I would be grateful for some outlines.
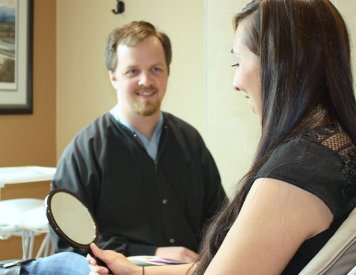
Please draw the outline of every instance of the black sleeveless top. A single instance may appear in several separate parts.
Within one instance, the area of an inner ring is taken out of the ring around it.
[[[284,181],[299,187],[312,193],[324,201],[333,213],[334,217],[332,224],[328,229],[305,241],[298,250],[283,272],[283,274],[298,274],[303,268],[317,253],[335,232],[348,215],[356,205],[356,148],[347,135],[336,126],[325,126],[316,128],[308,133],[299,136],[276,148],[267,161],[261,168],[257,174],[256,178],[272,178]]]

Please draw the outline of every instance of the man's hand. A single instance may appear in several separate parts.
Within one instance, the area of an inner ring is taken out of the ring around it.
[[[191,250],[187,248],[183,247],[158,247],[156,251],[155,256],[177,260],[182,261],[188,263],[192,263],[196,261],[198,257],[198,254]]]

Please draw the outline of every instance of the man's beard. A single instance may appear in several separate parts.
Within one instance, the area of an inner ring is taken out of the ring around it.
[[[133,105],[133,108],[135,112],[139,115],[145,116],[149,116],[152,115],[160,110],[160,102],[157,100],[153,101],[137,102],[136,101]]]

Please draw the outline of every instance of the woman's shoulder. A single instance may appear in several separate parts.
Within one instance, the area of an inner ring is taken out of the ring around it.
[[[340,211],[343,206],[343,202],[349,201],[356,197],[356,148],[349,137],[343,130],[336,126],[331,125],[318,127],[289,140],[275,149],[258,172],[256,178],[264,177],[278,179],[289,183],[311,192],[321,198],[327,203],[334,213]]]

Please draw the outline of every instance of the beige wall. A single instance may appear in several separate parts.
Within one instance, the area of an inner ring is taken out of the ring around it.
[[[110,11],[116,6],[116,1],[90,0],[59,0],[57,4],[57,124],[57,158],[62,153],[63,149],[77,131],[99,114],[105,112],[115,104],[116,98],[108,78],[103,61],[103,50],[106,37],[113,28],[135,20],[147,20],[156,25],[170,36],[173,46],[173,58],[168,92],[164,104],[164,109],[169,111],[189,121],[200,130],[203,124],[204,62],[204,0],[149,0],[134,0],[126,1],[126,10],[124,14],[115,15]]]

